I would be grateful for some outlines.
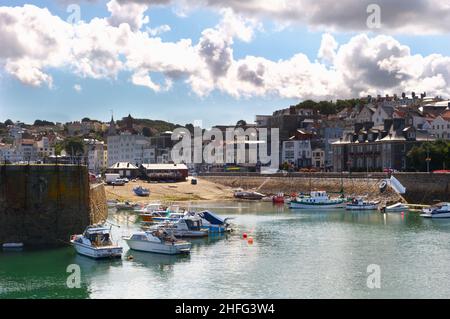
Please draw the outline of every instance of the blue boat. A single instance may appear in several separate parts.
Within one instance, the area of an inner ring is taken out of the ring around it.
[[[134,193],[138,196],[146,197],[150,195],[150,190],[146,188],[141,187],[143,186],[140,186],[133,188]]]

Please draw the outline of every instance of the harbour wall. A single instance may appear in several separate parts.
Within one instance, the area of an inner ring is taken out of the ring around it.
[[[91,204],[90,199],[90,188],[87,167],[74,165],[1,165],[0,170],[0,243],[13,242],[22,242],[27,246],[45,247],[62,245],[70,240],[70,235],[82,232],[86,226],[96,219],[102,209],[99,204]],[[100,208],[96,212],[91,209],[96,205]],[[102,189],[94,190],[95,194],[100,193]]]
[[[287,194],[295,192],[308,192],[311,190],[324,190],[331,193],[341,192],[342,187],[346,195],[353,196],[368,196],[369,199],[389,203],[400,201],[417,204],[431,204],[437,201],[450,201],[450,174],[410,173],[395,173],[394,175],[406,188],[406,194],[399,195],[389,188],[382,195],[379,190],[379,185],[382,180],[390,177],[385,173],[377,172],[373,172],[368,175],[365,173],[300,173],[278,174],[236,173],[206,173],[200,174],[201,178],[232,188],[242,188],[248,190],[257,190],[262,193],[267,194],[275,194],[278,192],[283,192]]]

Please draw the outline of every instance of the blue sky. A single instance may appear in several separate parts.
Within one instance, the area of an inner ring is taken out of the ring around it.
[[[39,119],[63,122],[81,119],[85,116],[107,121],[113,109],[115,117],[119,118],[130,113],[135,117],[162,119],[181,124],[191,123],[195,120],[202,120],[205,126],[234,123],[241,118],[253,122],[255,114],[269,114],[277,109],[285,107],[312,96],[308,86],[326,81],[331,77],[341,77],[340,66],[318,61],[318,52],[322,44],[322,35],[328,31],[310,25],[306,22],[294,22],[280,29],[280,21],[269,16],[246,17],[244,13],[242,19],[255,19],[259,25],[253,29],[251,40],[242,39],[239,35],[233,35],[232,44],[228,43],[233,52],[233,64],[257,67],[246,60],[246,56],[265,58],[265,74],[270,73],[298,84],[300,93],[295,95],[296,88],[287,88],[288,93],[276,90],[276,82],[262,88],[258,86],[246,88],[244,93],[239,91],[241,84],[231,87],[235,80],[232,76],[226,82],[211,76],[205,80],[217,83],[204,95],[200,96],[191,85],[185,82],[186,78],[175,79],[170,89],[157,92],[146,86],[136,85],[131,79],[135,70],[121,70],[115,78],[95,78],[74,72],[66,66],[42,66],[42,71],[51,76],[53,85],[31,85],[7,67],[8,60],[21,62],[20,57],[6,57],[0,65],[0,122],[8,118],[29,122]],[[202,40],[202,32],[206,29],[216,29],[222,32],[218,26],[223,19],[223,12],[216,8],[193,8],[184,16],[178,15],[176,5],[148,7],[145,14],[150,20],[142,29],[169,25],[171,30],[159,35],[163,42],[174,43],[182,39],[191,39],[193,48]],[[418,54],[424,57],[434,54],[450,55],[450,36],[444,32],[430,35],[397,33],[388,29],[387,36],[410,48],[411,56]],[[302,82],[295,78],[303,75],[292,74],[278,62],[290,59],[298,53],[305,54],[311,63],[306,68],[309,75],[316,61],[331,74],[320,78]],[[325,85],[323,98],[334,99],[350,95],[363,94],[371,90],[369,78],[365,87],[354,89],[361,81],[355,79],[355,85],[341,79]],[[94,17],[107,18],[111,15],[106,6],[107,1],[80,2],[82,19],[88,24]],[[59,1],[15,1],[15,7],[30,4],[49,9],[52,15],[58,16],[63,20],[67,19],[66,5]],[[408,82],[395,83],[392,90],[417,86],[417,93],[421,90],[421,82],[427,82],[426,89],[441,93],[442,86],[430,84],[435,74],[422,74],[412,81],[408,74]],[[366,34],[370,40],[380,35],[351,29],[329,32],[339,45],[347,44],[362,34]],[[160,83],[166,78],[165,74],[154,71],[154,65],[147,70],[153,81]],[[404,70],[396,64],[393,68],[400,74],[415,73],[411,70]],[[10,7],[10,1],[0,1],[0,7]],[[374,92],[380,93],[385,87],[373,87]],[[273,78],[264,78],[264,83],[273,82]],[[420,60],[425,69],[429,62]],[[74,85],[80,85],[81,91],[74,90]],[[349,53],[342,51],[342,56]],[[180,54],[179,59],[185,58]]]

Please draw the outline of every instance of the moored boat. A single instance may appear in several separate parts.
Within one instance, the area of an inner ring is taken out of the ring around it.
[[[123,250],[122,247],[112,243],[111,234],[110,228],[105,227],[101,225],[92,225],[87,227],[83,234],[79,235],[72,235],[70,242],[74,247],[77,252],[82,255],[96,259],[105,258],[121,258]]]
[[[342,198],[330,198],[326,191],[312,191],[309,197],[298,197],[294,200],[289,203],[289,207],[292,209],[328,209],[345,208],[346,201]]]
[[[147,188],[141,187],[143,186],[139,186],[134,188],[133,187],[133,192],[138,196],[144,197],[148,197],[150,194],[150,190]]]
[[[164,227],[173,232],[175,237],[187,237],[192,238],[205,237],[209,235],[209,230],[203,226],[201,218],[193,216],[182,218],[172,223],[164,225]]]
[[[284,193],[278,193],[278,194],[273,196],[272,198],[272,202],[276,204],[281,204],[285,203],[285,198]]]
[[[392,205],[382,207],[380,210],[382,213],[387,212],[404,212],[409,210],[409,208],[408,206],[400,202]]]
[[[266,196],[262,194],[257,192],[243,191],[238,191],[234,193],[234,197],[239,199],[254,200],[260,200]]]
[[[346,204],[346,210],[377,210],[379,202],[368,201],[364,201],[363,199],[359,197],[360,198],[354,198],[351,202]]]
[[[450,218],[450,203],[446,202],[444,202],[433,206],[432,207],[423,209],[423,213],[420,216],[427,218]]]
[[[132,235],[128,237],[123,238],[127,243],[130,249],[139,251],[156,253],[172,255],[185,253],[189,253],[191,248],[191,243],[185,241],[179,240],[167,231],[164,229],[155,229],[157,230],[149,231],[139,232]]]

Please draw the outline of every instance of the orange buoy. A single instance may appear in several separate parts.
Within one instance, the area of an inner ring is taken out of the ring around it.
[[[248,244],[253,244],[253,239],[254,238],[250,237],[248,239]]]
[[[245,240],[248,236],[247,233],[243,233],[243,237]]]

